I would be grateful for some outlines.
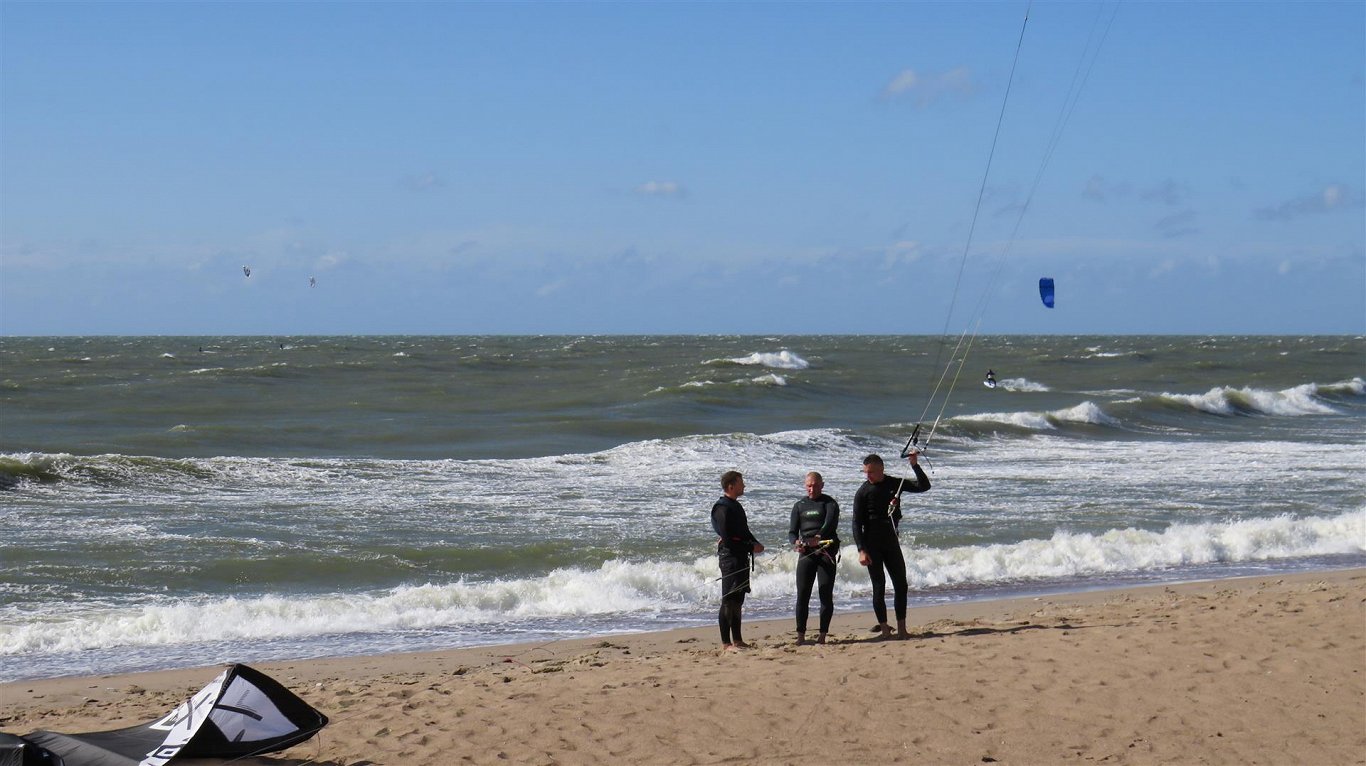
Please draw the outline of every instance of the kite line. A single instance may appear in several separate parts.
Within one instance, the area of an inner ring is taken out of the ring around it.
[[[1093,68],[1118,12],[1117,3],[1097,40],[1097,34],[1104,7],[1099,5],[1086,42],[1024,203],[1020,208],[1011,232],[1004,245],[988,282],[963,330],[959,335],[946,364],[943,359],[951,324],[991,170],[1014,83],[1032,6],[1031,1],[1023,19],[1007,83],[963,250],[931,373],[931,392],[911,434],[900,454],[904,459],[913,451],[922,451],[927,448],[943,418],[979,331],[982,318],[998,287],[1005,262],[1053,155]],[[921,430],[937,400],[940,404],[927,433],[921,441]]]

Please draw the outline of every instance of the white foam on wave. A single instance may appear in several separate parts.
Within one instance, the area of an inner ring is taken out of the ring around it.
[[[269,596],[161,603],[121,609],[81,607],[66,614],[0,614],[0,656],[138,646],[159,646],[223,640],[260,640],[374,632],[484,627],[516,619],[547,619],[584,616],[694,614],[714,603],[717,588],[714,556],[702,556],[689,561],[608,561],[595,568],[564,568],[542,576],[485,582],[432,583],[399,587],[381,592],[311,596]],[[905,550],[912,587],[997,583],[1042,578],[1072,577],[1225,562],[1229,563],[1366,552],[1366,512],[1365,508],[1332,517],[1277,517],[1204,524],[1174,524],[1163,530],[1117,529],[1098,534],[1057,531],[1051,538],[990,545]],[[788,550],[763,556],[753,582],[755,597],[780,603],[791,599],[796,556]],[[845,546],[837,581],[842,600],[866,592],[867,580],[852,546]]]
[[[710,558],[689,564],[610,561],[595,569],[560,569],[540,577],[478,583],[427,584],[401,587],[378,593],[313,596],[268,596],[165,603],[129,609],[93,609],[72,615],[23,620],[8,616],[0,627],[0,656],[39,652],[65,652],[126,646],[159,646],[223,640],[260,640],[344,634],[494,625],[507,620],[655,612],[664,609],[691,609],[695,604],[689,593],[710,581],[715,562]]]
[[[762,366],[775,369],[799,370],[806,369],[810,366],[809,362],[797,354],[786,349],[776,352],[755,352],[743,357],[733,358],[708,360],[705,364],[735,364],[749,366]]]
[[[1249,388],[1216,387],[1203,394],[1180,394],[1162,393],[1159,398],[1167,401],[1185,405],[1199,411],[1224,416],[1229,416],[1247,412],[1259,414],[1283,416],[1294,416],[1336,413],[1334,408],[1317,398],[1320,388],[1317,384],[1309,383],[1278,391]]]
[[[999,381],[998,386],[1008,391],[1019,392],[1046,392],[1051,391],[1051,388],[1044,384],[1035,382],[1024,378],[1010,378]]]
[[[1366,380],[1360,377],[1356,377],[1350,380],[1347,380],[1336,383],[1316,386],[1317,390],[1316,393],[1340,394],[1345,393],[1361,396],[1366,395]]]
[[[1028,540],[1017,543],[932,550],[915,550],[908,553],[908,576],[915,588],[955,584],[995,582],[1034,578],[1050,578],[1138,571],[1203,564],[1260,561],[1294,557],[1358,553],[1366,551],[1366,508],[1332,517],[1295,518],[1287,516],[1205,524],[1174,524],[1160,531],[1125,528],[1098,534],[1058,532],[1047,540]]]
[[[985,413],[970,415],[958,416],[952,419],[961,422],[974,422],[997,423],[1029,430],[1055,430],[1060,424],[1071,423],[1113,426],[1118,425],[1118,421],[1106,414],[1100,406],[1090,401],[1086,401],[1072,407],[1046,412],[1028,412]]]
[[[754,385],[782,387],[788,385],[787,377],[774,373],[771,373],[750,378],[743,378],[727,381],[706,380],[696,381],[690,381],[682,384],[678,388],[686,389],[697,388],[708,388],[716,386],[737,386]],[[657,387],[649,393],[661,393],[676,389],[669,387]]]
[[[1008,413],[984,413],[971,415],[957,416],[952,420],[964,422],[996,423],[1031,430],[1050,430],[1055,429],[1054,424],[1049,421],[1046,413],[1036,412],[1012,412]]]

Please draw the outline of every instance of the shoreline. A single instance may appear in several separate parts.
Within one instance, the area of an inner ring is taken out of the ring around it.
[[[1354,569],[1366,569],[1366,554],[1334,554],[1312,558],[1276,560],[1269,566],[1252,566],[1251,562],[1211,565],[1198,565],[1182,568],[1178,577],[1156,576],[1143,572],[1093,575],[1090,579],[1025,581],[1008,584],[992,583],[971,588],[972,595],[944,597],[955,585],[910,591],[909,606],[913,617],[930,609],[964,607],[977,603],[1061,597],[1132,589],[1241,579],[1321,574]],[[509,636],[502,640],[492,640],[485,636],[479,642],[442,645],[439,639],[427,641],[421,645],[369,648],[363,645],[312,655],[307,644],[298,645],[295,653],[276,651],[251,658],[224,659],[218,666],[234,661],[254,665],[332,660],[389,655],[410,655],[518,645],[553,644],[576,640],[597,640],[710,626],[715,619],[714,606],[711,615],[683,620],[671,619],[667,625],[652,625],[641,620],[638,624],[604,628],[601,632],[576,631],[572,637],[551,629],[528,631],[530,636]],[[154,660],[117,664],[118,648],[90,650],[82,668],[17,678],[2,671],[10,669],[0,665],[0,685],[67,678],[119,676],[212,667],[214,660],[198,663],[184,661],[185,654],[163,658],[160,665]],[[772,600],[746,601],[746,624],[792,621],[791,593],[787,595],[782,608],[776,608]],[[873,621],[866,594],[851,599],[857,604],[851,607],[836,594],[835,626],[852,619]],[[99,665],[101,654],[113,662],[103,670]],[[217,656],[233,658],[229,650]],[[818,606],[813,595],[813,610]]]
[[[745,622],[750,651],[722,654],[715,625],[645,633],[408,653],[253,664],[333,719],[320,735],[281,754],[242,761],[261,764],[377,764],[466,762],[597,763],[712,763],[736,760],[788,764],[812,758],[902,762],[1049,762],[1090,759],[1113,763],[1366,762],[1366,567],[912,607],[908,616],[912,640],[874,642],[869,612],[836,613],[829,645],[797,647],[792,618]],[[0,683],[0,730],[21,735],[37,729],[77,732],[116,728],[160,717],[211,679],[219,666]]]

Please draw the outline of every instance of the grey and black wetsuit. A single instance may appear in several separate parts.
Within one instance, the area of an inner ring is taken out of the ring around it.
[[[804,497],[795,503],[791,513],[789,529],[789,544],[817,536],[823,541],[830,541],[828,545],[801,553],[796,568],[797,599],[796,604],[796,628],[799,633],[806,633],[809,610],[809,601],[813,585],[819,576],[820,620],[820,634],[827,634],[834,610],[833,595],[839,542],[837,530],[840,510],[837,501],[822,493],[816,498]]]
[[[748,527],[746,512],[739,501],[722,495],[714,504],[711,515],[713,529],[720,539],[718,543],[718,560],[721,573],[722,597],[718,619],[723,644],[741,641],[741,609],[746,593],[750,591],[750,575],[754,546],[757,541]]]
[[[887,624],[885,598],[886,575],[891,575],[894,591],[894,606],[897,620],[902,622],[906,618],[907,586],[905,563],[898,537],[897,528],[902,517],[898,494],[908,492],[924,492],[930,490],[930,481],[919,465],[913,465],[915,480],[905,480],[888,474],[875,484],[866,480],[856,492],[853,504],[853,533],[854,541],[860,552],[866,552],[870,558],[868,569],[872,586],[873,608],[880,624]]]

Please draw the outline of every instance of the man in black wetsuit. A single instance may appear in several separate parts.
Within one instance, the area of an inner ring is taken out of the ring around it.
[[[862,461],[866,480],[857,491],[853,503],[853,537],[859,552],[859,563],[868,567],[873,593],[873,605],[883,639],[891,637],[891,629],[887,622],[884,566],[893,583],[898,638],[910,637],[906,628],[907,586],[905,562],[899,542],[898,527],[901,519],[900,494],[906,492],[924,492],[930,490],[930,481],[918,464],[918,454],[913,451],[908,458],[915,475],[914,481],[884,474],[884,462],[879,455],[870,454]]]
[[[723,494],[713,506],[711,513],[712,526],[718,537],[718,558],[722,579],[722,596],[718,619],[723,647],[727,650],[745,649],[749,646],[742,640],[741,625],[741,611],[745,595],[750,589],[750,574],[752,555],[763,551],[764,547],[753,535],[748,526],[745,510],[738,500],[745,490],[742,474],[737,471],[728,471],[720,477]]]
[[[834,610],[833,595],[839,542],[837,534],[840,507],[834,499],[823,493],[823,479],[820,473],[812,471],[805,476],[805,496],[794,504],[790,517],[789,538],[799,556],[796,568],[797,599],[796,604],[797,645],[804,645],[809,611],[809,601],[814,583],[819,576],[819,592],[820,604],[818,645],[826,643],[829,627]]]

